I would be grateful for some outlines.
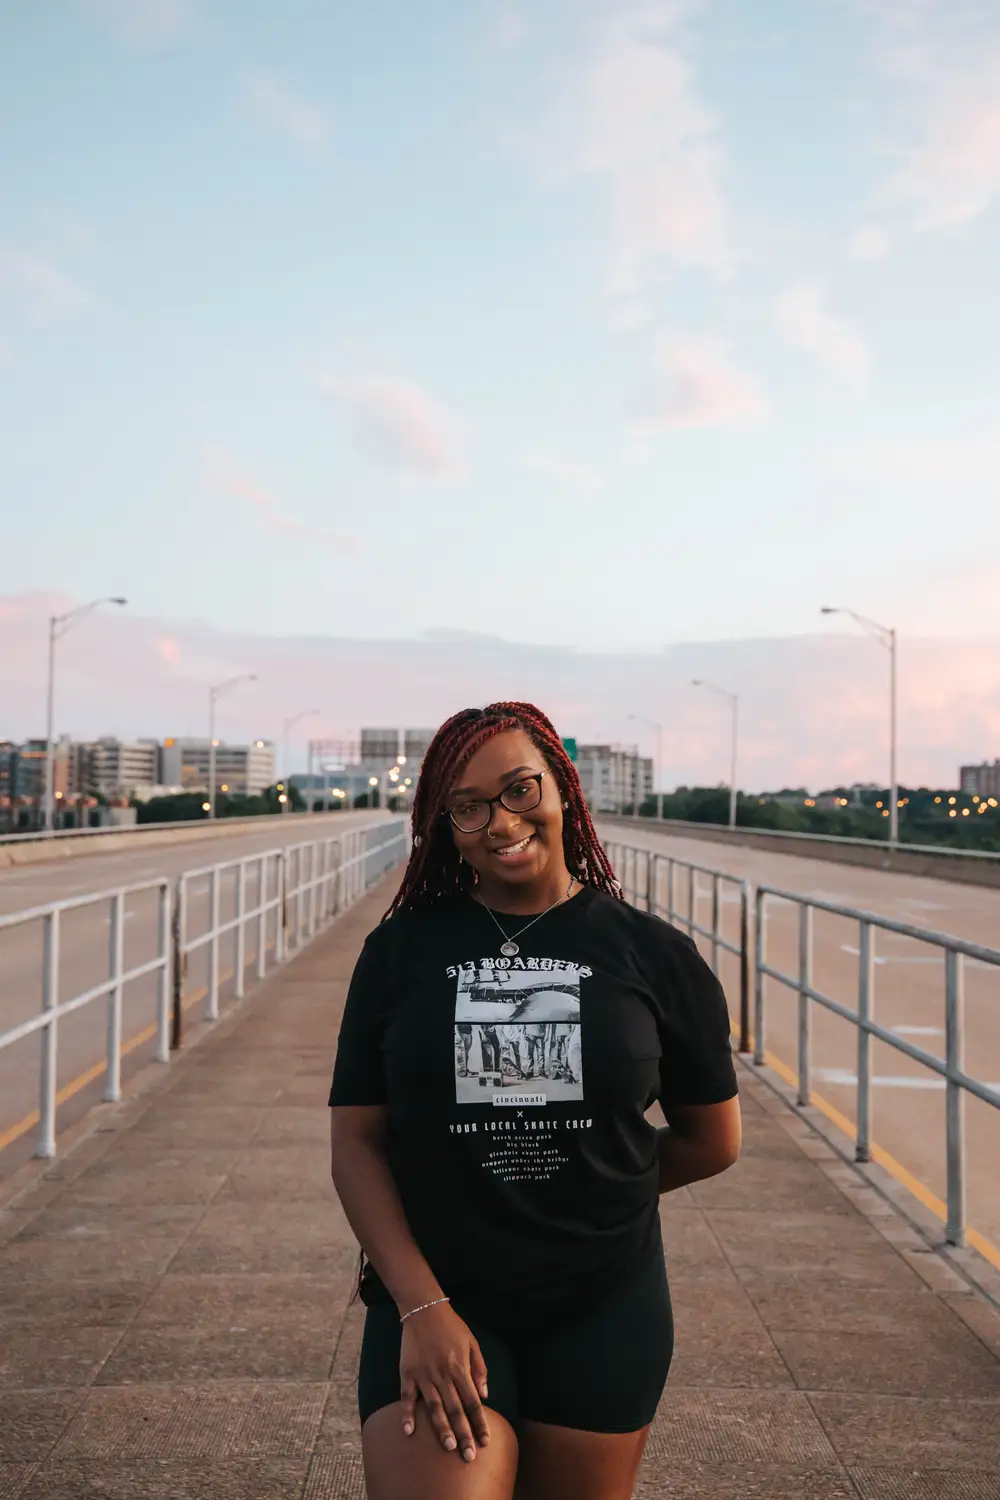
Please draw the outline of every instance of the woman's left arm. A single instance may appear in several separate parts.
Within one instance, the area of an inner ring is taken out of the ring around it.
[[[659,1191],[662,1195],[690,1183],[717,1175],[735,1163],[740,1155],[742,1132],[740,1105],[737,1096],[723,1102],[705,1105],[662,1105],[668,1124],[657,1131]]]

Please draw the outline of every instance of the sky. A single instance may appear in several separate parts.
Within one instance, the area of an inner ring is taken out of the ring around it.
[[[183,718],[200,724],[207,685],[220,669],[258,672],[246,732],[264,733],[312,692],[323,732],[346,732],[366,721],[432,723],[472,692],[482,701],[528,681],[575,729],[624,740],[628,711],[671,722],[699,772],[699,726],[725,707],[690,693],[676,671],[715,665],[758,726],[759,776],[835,775],[884,760],[883,654],[844,618],[822,621],[821,604],[849,606],[901,630],[901,730],[915,773],[1000,754],[1000,289],[1000,11],[992,0],[532,0],[372,0],[363,6],[300,0],[53,0],[6,8],[0,21],[0,681],[9,735],[42,732],[45,616],[107,594],[127,595],[128,611],[87,618],[61,648],[62,728],[167,734]],[[100,641],[109,653],[99,672],[80,672]],[[829,734],[830,701],[854,738]],[[399,673],[420,658],[420,697]]]

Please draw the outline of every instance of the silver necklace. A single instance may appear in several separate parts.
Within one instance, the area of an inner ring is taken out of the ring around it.
[[[491,917],[504,939],[500,951],[503,956],[510,958],[518,955],[520,950],[518,944],[514,939],[519,937],[532,926],[562,902],[568,900],[576,878],[572,877],[565,893],[542,912],[537,915],[522,928],[512,935],[506,933],[493,912],[489,907],[484,905],[484,908]]]

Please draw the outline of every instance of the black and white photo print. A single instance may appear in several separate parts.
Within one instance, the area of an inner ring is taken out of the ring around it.
[[[583,1098],[580,998],[581,969],[560,960],[504,960],[461,967],[458,974],[455,1013],[456,1102],[497,1105],[539,1105]]]

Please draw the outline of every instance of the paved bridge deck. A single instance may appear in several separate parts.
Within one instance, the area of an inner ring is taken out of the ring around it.
[[[355,954],[385,902],[374,892],[143,1092],[98,1112],[84,1136],[0,1214],[0,1500],[353,1500],[364,1495],[353,1395],[362,1310],[350,1305],[356,1250],[328,1179],[325,1095],[339,1013]],[[643,1500],[992,1500],[1000,1496],[1000,1315],[750,1070],[742,1070],[746,1154],[725,1177],[671,1195],[663,1211],[677,1326],[677,1355],[635,1494]]]

